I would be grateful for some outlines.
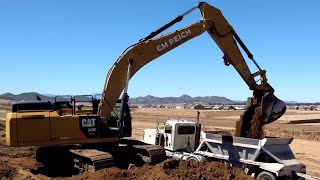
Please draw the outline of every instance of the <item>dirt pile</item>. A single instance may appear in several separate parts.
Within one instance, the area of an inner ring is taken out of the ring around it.
[[[268,136],[273,137],[291,137],[295,139],[302,139],[316,141],[320,141],[320,132],[318,131],[299,130],[288,130],[280,128],[269,128],[265,130],[265,134]]]
[[[191,180],[196,179],[200,179],[204,180],[209,179],[253,179],[253,178],[244,174],[243,171],[237,168],[233,168],[227,165],[221,163],[215,162],[192,162],[180,161],[169,159],[162,163],[154,166],[149,165],[145,165],[142,167],[138,167],[132,166],[127,170],[123,170],[116,168],[112,168],[106,169],[92,173],[86,173],[79,176],[73,177],[73,179],[85,179],[89,178],[98,179],[130,179],[134,180],[141,179],[158,179],[156,180],[169,179],[187,179]]]
[[[17,173],[17,170],[14,168],[10,166],[8,166],[6,162],[1,160],[0,161],[0,165],[1,163],[0,170],[0,179],[2,180],[9,179],[13,179]]]

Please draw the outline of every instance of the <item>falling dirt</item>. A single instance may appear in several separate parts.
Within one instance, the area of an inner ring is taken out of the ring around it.
[[[254,114],[251,122],[251,126],[248,132],[248,133],[247,137],[249,138],[262,139],[264,136],[264,132],[263,128],[264,122],[262,114],[261,107],[257,107]]]
[[[258,139],[262,139],[264,137],[264,133],[263,126],[264,125],[262,112],[260,106],[250,106],[244,113],[236,123],[235,132],[235,136],[242,137]]]
[[[85,173],[81,175],[76,177],[75,179],[85,179],[89,178],[96,179],[133,179],[131,180],[140,179],[152,179],[164,180],[171,179],[175,180],[186,179],[190,180],[197,179],[204,179],[202,180],[211,179],[235,179],[239,180],[244,179],[254,179],[249,176],[244,174],[242,170],[237,168],[233,168],[225,164],[217,162],[193,162],[179,161],[170,159],[154,166],[149,165],[145,165],[142,167],[138,167],[132,166],[127,170],[123,170],[116,168],[112,168],[106,169],[92,173]]]
[[[241,137],[242,137],[244,133],[246,133],[245,129],[244,132],[241,131],[242,129],[244,119],[243,121],[243,115],[241,115],[239,120],[236,121],[235,129],[234,136]]]

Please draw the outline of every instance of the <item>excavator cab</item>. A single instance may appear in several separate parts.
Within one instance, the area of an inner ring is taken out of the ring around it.
[[[121,99],[119,99],[116,104],[112,111],[111,115],[108,117],[107,122],[109,128],[119,128],[120,126],[120,119],[119,119],[121,111]],[[132,125],[131,121],[132,119],[129,105],[126,103],[125,108],[123,124],[123,137],[131,137],[132,129]]]

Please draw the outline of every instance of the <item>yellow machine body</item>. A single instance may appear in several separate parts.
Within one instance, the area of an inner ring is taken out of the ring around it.
[[[94,138],[89,138],[81,131],[80,126],[82,122],[79,122],[79,116],[75,115],[59,115],[57,111],[41,111],[37,112],[28,112],[8,113],[6,116],[6,141],[7,145],[12,146],[46,146],[66,144],[77,144],[102,143],[116,143],[120,141],[120,137]]]

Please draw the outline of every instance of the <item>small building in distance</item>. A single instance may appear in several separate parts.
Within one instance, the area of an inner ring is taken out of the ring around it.
[[[230,105],[225,105],[224,107],[223,105],[223,110],[236,110],[234,106]]]
[[[157,105],[157,108],[165,108],[165,106],[163,105]]]
[[[151,108],[152,107],[151,104],[146,104],[138,106],[140,108]]]
[[[188,106],[181,105],[180,106],[176,106],[176,109],[186,109],[187,107]]]
[[[173,105],[166,105],[165,108],[168,109],[174,109],[177,108]]]
[[[235,106],[235,110],[244,110],[246,108],[243,106]]]
[[[214,110],[222,110],[224,106],[222,105],[216,105],[211,108]]]
[[[194,105],[190,108],[193,109],[204,109],[204,106],[200,104],[195,104],[197,105]]]
[[[204,109],[212,109],[214,107],[211,105],[206,105],[205,104]]]

